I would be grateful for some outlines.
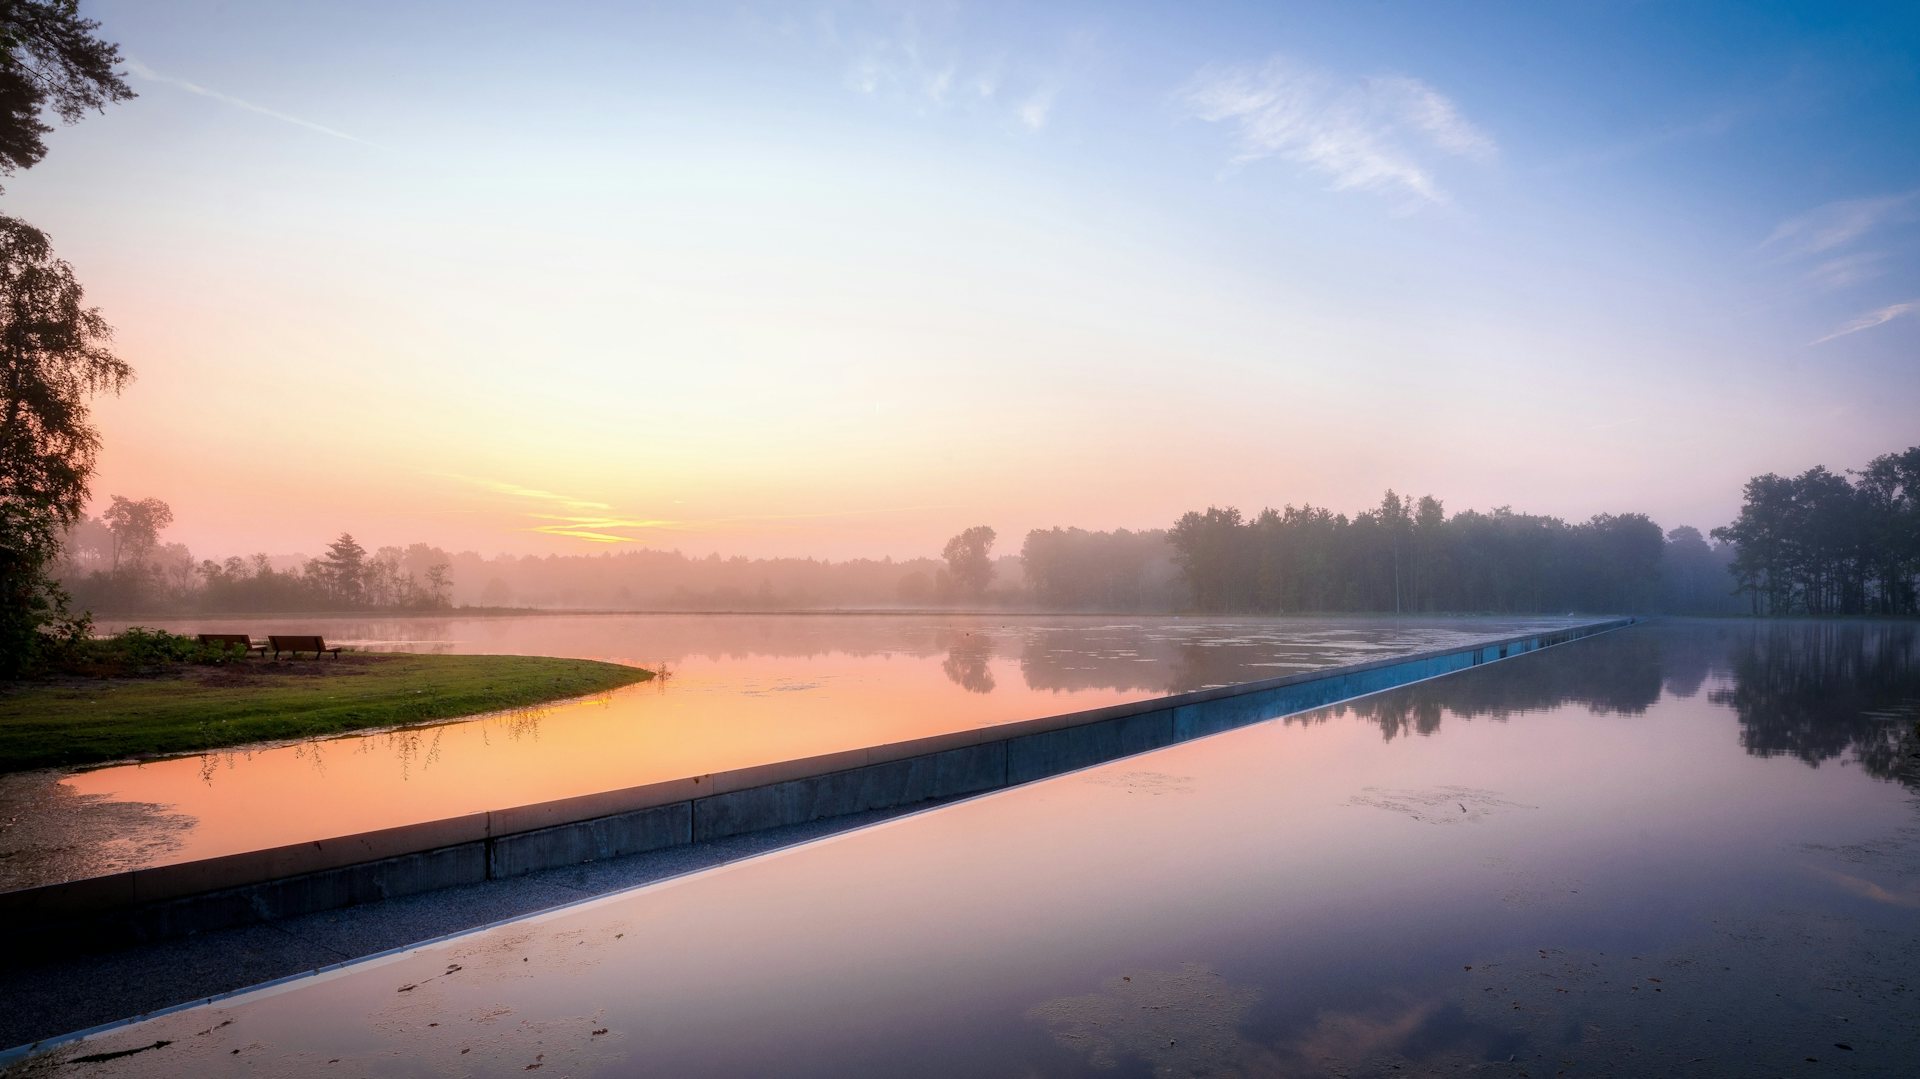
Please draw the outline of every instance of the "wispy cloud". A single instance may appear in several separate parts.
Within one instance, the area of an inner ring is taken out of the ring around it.
[[[167,85],[244,110],[304,128],[333,138],[368,146],[374,145],[365,140],[337,129],[251,102],[204,86],[185,79],[158,73],[140,61],[127,60],[128,71],[138,79]]]
[[[862,95],[902,102],[927,113],[954,111],[1010,117],[1028,131],[1041,131],[1050,123],[1055,105],[1089,46],[1084,36],[1072,36],[1056,54],[1010,58],[1004,50],[985,54],[968,44],[976,36],[966,33],[965,14],[960,8],[907,6],[820,38],[821,46],[844,56],[844,84]]]
[[[653,519],[616,516],[569,516],[534,513],[527,516],[547,522],[532,527],[528,530],[540,534],[582,539],[597,543],[616,543],[635,542],[641,537],[619,533],[671,531],[684,529],[688,522],[665,519]]]
[[[1819,345],[1846,336],[1875,328],[1920,310],[1920,300],[1892,304],[1869,312],[1854,318],[1831,333],[1812,341],[1810,345]]]
[[[1823,291],[1836,291],[1877,278],[1883,273],[1887,258],[1886,253],[1878,251],[1860,251],[1822,260],[1806,271],[1804,279]]]
[[[555,504],[571,509],[608,511],[613,508],[607,503],[520,485],[514,483],[452,473],[428,473],[441,478],[452,479],[493,493],[531,501]]]
[[[775,514],[741,514],[701,518],[662,518],[624,513],[607,502],[496,480],[445,472],[427,472],[429,476],[452,480],[473,489],[511,500],[513,515],[531,523],[523,531],[599,544],[640,543],[664,534],[697,534],[737,530],[738,526],[787,522],[883,516],[889,514],[951,508],[944,505],[889,506],[882,508]]]
[[[1920,212],[1920,190],[1895,195],[1831,202],[1779,224],[1760,246],[1764,249],[1773,249],[1788,258],[1815,256],[1837,250],[1890,225],[1912,221]]]
[[[1052,111],[1057,93],[1057,87],[1047,85],[1037,89],[1020,103],[1016,110],[1016,114],[1021,123],[1031,131],[1039,131],[1044,128]]]
[[[682,533],[720,532],[739,525],[871,517],[904,512],[954,508],[948,505],[923,505],[919,506],[891,506],[886,508],[779,514],[744,514],[698,519],[666,519],[640,518],[616,515],[563,515],[530,512],[527,517],[542,522],[527,530],[539,534],[581,539],[602,544],[638,542],[650,537],[646,534],[665,532]]]
[[[1245,66],[1205,69],[1178,92],[1178,99],[1192,114],[1206,121],[1229,124],[1235,129],[1236,163],[1280,156],[1330,178],[1334,189],[1365,189],[1409,196],[1423,204],[1445,204],[1449,199],[1435,178],[1430,158],[1455,157],[1486,162],[1499,154],[1494,140],[1465,117],[1455,102],[1420,80],[1402,75],[1355,78],[1338,77],[1277,57],[1258,67]]]
[[[1797,276],[1799,282],[1825,293],[1838,293],[1884,277],[1904,249],[1911,247],[1913,224],[1920,221],[1920,189],[1884,195],[1830,202],[1779,223],[1755,250],[1769,262]],[[1838,329],[1810,343],[1819,344],[1876,326],[1907,313],[1911,304],[1895,303],[1856,318]]]

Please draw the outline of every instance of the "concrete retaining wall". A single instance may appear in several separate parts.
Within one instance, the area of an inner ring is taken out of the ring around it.
[[[14,952],[73,947],[77,939],[105,945],[161,939],[850,814],[957,797],[1023,783],[1632,625],[1623,619],[1322,671],[687,778],[277,848],[144,869],[0,894],[0,939]]]

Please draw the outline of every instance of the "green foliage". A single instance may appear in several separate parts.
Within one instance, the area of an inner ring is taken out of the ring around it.
[[[83,293],[68,264],[54,257],[45,233],[0,214],[0,679],[16,678],[39,662],[42,629],[64,615],[64,596],[54,585],[47,570],[58,550],[60,531],[80,517],[98,448],[98,436],[89,421],[87,399],[97,392],[116,392],[131,376],[131,369],[105,347],[111,331],[96,310],[83,306]]]
[[[88,419],[87,399],[97,392],[116,392],[131,376],[131,369],[105,347],[112,332],[97,310],[83,306],[83,292],[67,263],[54,257],[46,234],[16,219],[0,214],[0,681],[14,679],[43,661],[48,644],[71,634],[62,593],[47,571],[58,550],[59,531],[81,516],[99,440]],[[75,0],[8,0],[0,6],[0,175],[34,165],[45,155],[43,111],[50,110],[67,123],[134,94],[112,67],[119,62],[117,47],[94,36],[98,23],[79,17]]]
[[[1713,536],[1738,547],[1731,570],[1738,589],[1750,595],[1754,614],[1920,614],[1920,446],[1877,458],[1851,480],[1820,466],[1792,478],[1767,473],[1746,483],[1741,514],[1734,523],[1714,531]]]
[[[603,692],[653,677],[643,669],[596,661],[513,656],[456,656],[347,653],[338,659],[275,663],[254,659],[215,669],[175,660],[156,677],[29,683],[0,692],[0,772],[101,762],[135,756],[186,753],[265,740],[330,735],[368,728],[449,719]],[[177,636],[144,630],[116,647],[144,657],[183,655]]]
[[[1185,513],[1167,534],[1174,560],[1198,610],[1267,613],[1326,612],[1496,612],[1643,611],[1665,607],[1660,587],[1665,544],[1660,528],[1642,514],[1600,515],[1573,526],[1556,518],[1517,514],[1503,507],[1488,513],[1470,511],[1448,518],[1435,498],[1404,499],[1389,490],[1377,508],[1350,517],[1314,506],[1265,509],[1250,520],[1232,507]]]
[[[17,678],[38,663],[41,653],[40,628],[52,615],[60,596],[44,569],[55,548],[50,519],[44,514],[36,514],[20,501],[0,497],[0,679]]]
[[[246,650],[227,646],[203,644],[195,637],[135,626],[107,638],[94,638],[91,634],[91,615],[62,616],[41,630],[41,649],[38,662],[29,673],[42,676],[75,675],[94,677],[151,677],[175,672],[186,665],[219,666],[245,659]]]

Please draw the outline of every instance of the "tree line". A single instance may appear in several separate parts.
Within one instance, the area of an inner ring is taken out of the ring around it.
[[[1578,523],[1501,508],[1448,515],[1438,498],[1404,498],[1390,489],[1377,506],[1350,516],[1324,507],[1289,505],[1248,516],[1233,506],[1186,512],[1166,532],[1098,533],[1053,529],[1028,534],[1025,571],[1037,594],[1053,605],[1070,608],[1137,609],[1183,607],[1203,612],[1267,614],[1322,612],[1414,613],[1680,610],[1721,614],[1735,608],[1723,570],[1733,555],[1688,526],[1665,533],[1644,514],[1603,514]]]
[[[1167,531],[1099,532],[1057,528],[1030,531],[1022,551],[1023,570],[1033,598],[1056,609],[1150,610],[1185,609],[1217,613],[1657,612],[1708,614],[1914,615],[1920,607],[1920,446],[1875,458],[1866,468],[1843,475],[1818,466],[1796,477],[1761,476],[1748,481],[1740,517],[1707,535],[1688,525],[1664,531],[1644,513],[1599,514],[1579,523],[1500,508],[1448,515],[1438,498],[1406,498],[1389,489],[1376,506],[1350,516],[1312,505],[1263,510],[1249,517],[1233,506],[1186,512]]]
[[[445,551],[423,544],[367,550],[347,532],[336,537],[320,557],[276,560],[265,554],[196,561],[184,544],[162,542],[160,533],[174,521],[170,507],[159,498],[130,499],[116,495],[100,517],[82,517],[64,532],[54,572],[78,608],[119,612],[192,611],[203,613],[243,613],[304,610],[443,610],[452,606],[451,560]]]
[[[1742,510],[1737,520],[1712,534],[1738,551],[1730,569],[1753,614],[1916,614],[1920,580],[1920,446],[1874,458],[1865,469],[1843,475],[1818,466],[1791,478],[1768,473],[1748,481]]]
[[[1792,479],[1764,475],[1749,482],[1740,518],[1708,535],[1688,525],[1665,531],[1643,513],[1600,514],[1579,523],[1502,508],[1448,514],[1440,499],[1386,493],[1378,504],[1351,516],[1313,505],[1263,510],[1249,517],[1232,507],[1187,512],[1168,529],[1096,531],[1058,527],[1029,531],[1016,555],[995,555],[996,531],[977,525],[952,536],[937,559],[725,558],[646,549],[596,554],[486,557],[417,543],[368,551],[344,534],[320,557],[263,555],[196,561],[186,547],[159,538],[173,518],[163,501],[115,498],[99,518],[82,518],[63,535],[58,575],[82,605],[111,611],[430,610],[453,606],[693,610],[785,610],[830,607],[987,607],[1126,612],[1186,611],[1239,614],[1664,612],[1702,614],[1913,614],[1920,575],[1920,448],[1877,458],[1851,480],[1820,467]]]

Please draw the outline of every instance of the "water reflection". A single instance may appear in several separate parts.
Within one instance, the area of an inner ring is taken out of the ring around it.
[[[1730,684],[1709,693],[1715,703],[1732,707],[1741,719],[1743,746],[1758,756],[1790,755],[1813,766],[1848,755],[1870,774],[1920,786],[1915,760],[1920,751],[1920,628],[1911,623],[1806,623],[1758,627],[1740,637],[1732,648]]]
[[[995,687],[995,680],[989,662],[993,653],[993,642],[988,637],[965,633],[955,639],[949,647],[947,656],[941,666],[948,679],[968,692],[982,694],[991,693]]]
[[[1097,993],[1059,998],[1034,1007],[1028,1015],[1046,1026],[1059,1046],[1081,1057],[1084,1064],[1098,1070],[1113,1070],[1130,1061],[1144,1061],[1156,1075],[1271,1074],[1274,1060],[1264,1048],[1243,1038],[1239,1028],[1261,994],[1257,988],[1230,984],[1220,973],[1196,962],[1172,971],[1145,970],[1110,978]]]
[[[1524,664],[1510,678],[1497,682],[1481,679],[1445,678],[1362,699],[1335,711],[1308,714],[1320,721],[1353,714],[1377,722],[1386,740],[1407,735],[1427,736],[1436,733],[1447,715],[1483,717],[1503,721],[1517,715],[1543,711],[1571,703],[1583,705],[1596,714],[1642,715],[1661,698],[1669,657],[1662,627],[1652,625],[1641,632],[1610,634],[1591,648],[1582,648],[1582,662],[1575,664]],[[1694,659],[1707,661],[1698,677],[1703,679],[1711,668],[1711,653],[1695,653]]]
[[[530,654],[613,660],[654,668],[691,669],[718,662],[758,659],[902,658],[953,662],[967,680],[949,679],[965,692],[976,693],[981,664],[998,686],[1008,681],[1007,664],[1016,662],[1020,680],[1029,690],[1066,693],[1085,691],[1159,695],[1247,681],[1566,624],[1570,619],[1414,618],[1399,619],[1327,618],[1219,620],[1147,617],[1118,622],[1099,617],[924,615],[555,615],[488,618],[315,618],[300,624],[350,646],[387,651]],[[266,632],[273,627],[255,619],[206,619],[166,623],[162,628],[198,632]]]
[[[1875,777],[1920,787],[1920,628],[1911,623],[1719,622],[1660,623],[1582,645],[1582,663],[1524,664],[1505,680],[1445,679],[1384,693],[1294,720],[1318,722],[1355,715],[1377,723],[1386,739],[1437,734],[1447,716],[1477,716],[1497,721],[1577,703],[1597,715],[1643,715],[1665,696],[1686,700],[1706,689],[1711,703],[1730,707],[1738,720],[1740,744],[1755,756],[1790,756],[1814,766],[1844,757]]]
[[[1908,1074],[1920,1053],[1911,975],[1920,963],[1920,801],[1869,764],[1889,725],[1912,728],[1914,646],[1910,629],[1679,622],[1626,630],[1280,723],[1264,723],[486,931],[275,992],[163,1017],[87,1044],[93,1054],[170,1042],[144,1065],[184,1074],[256,1074],[334,1058],[356,1074],[398,1074],[428,1058],[506,1074],[537,1063],[610,1074],[991,1075],[1305,1074],[1742,1075],[1813,1071],[1821,1061],[1858,1074]]]

